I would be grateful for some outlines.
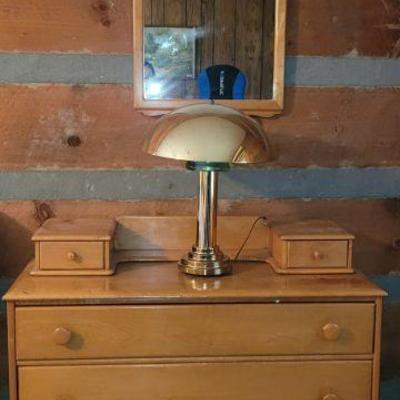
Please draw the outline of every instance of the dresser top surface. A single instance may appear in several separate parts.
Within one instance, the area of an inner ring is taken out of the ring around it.
[[[232,275],[215,278],[202,278],[187,276],[180,273],[174,262],[154,263],[130,263],[120,264],[115,275],[107,277],[74,277],[70,276],[46,277],[33,277],[29,273],[33,265],[29,265],[16,281],[6,295],[5,300],[19,303],[36,304],[147,304],[246,302],[270,302],[279,300],[286,301],[302,299],[308,300],[352,298],[357,299],[384,296],[385,292],[370,282],[362,274],[340,275],[278,275],[272,271],[268,264],[252,262],[236,264]]]
[[[44,223],[43,226],[38,229],[31,239],[34,241],[77,241],[86,240],[90,241],[103,240],[111,240],[116,225],[114,220],[108,219],[90,219],[86,218],[70,220],[66,220],[55,218],[51,218]]]

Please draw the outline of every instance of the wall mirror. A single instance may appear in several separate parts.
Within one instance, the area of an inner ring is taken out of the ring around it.
[[[134,96],[135,108],[151,115],[160,115],[178,107],[194,103],[211,102],[236,107],[251,115],[268,117],[279,113],[283,110],[286,9],[286,0],[134,0]]]

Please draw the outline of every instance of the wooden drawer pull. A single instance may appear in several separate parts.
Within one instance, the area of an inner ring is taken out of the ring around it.
[[[330,341],[334,341],[338,340],[341,334],[342,330],[340,326],[338,324],[334,323],[327,323],[322,329],[323,335],[325,339]]]
[[[71,251],[67,253],[67,259],[71,261],[77,261],[79,257],[77,253]]]
[[[67,345],[70,341],[72,337],[72,332],[69,330],[61,327],[56,329],[55,330],[53,333],[53,339],[56,345]]]
[[[334,394],[328,394],[324,396],[322,400],[340,400],[338,396]]]
[[[317,261],[321,260],[325,258],[324,254],[318,251],[314,251],[312,255],[312,258],[316,261]]]

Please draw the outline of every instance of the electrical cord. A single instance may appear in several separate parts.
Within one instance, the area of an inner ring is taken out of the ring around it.
[[[246,238],[239,249],[234,258],[233,261],[237,261],[240,255],[245,247],[251,236],[255,228],[260,221],[264,221],[264,222],[268,221],[268,218],[266,216],[263,216],[256,218],[252,225]]]

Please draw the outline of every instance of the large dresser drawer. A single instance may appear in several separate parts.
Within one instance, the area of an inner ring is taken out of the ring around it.
[[[367,303],[343,304],[247,304],[148,306],[89,306],[51,307],[18,307],[16,311],[16,347],[18,360],[36,360],[98,358],[162,357],[209,356],[290,355],[347,354],[370,354],[373,350],[374,305]]]
[[[251,362],[230,364],[230,363],[149,365],[79,366],[35,367],[19,367],[19,400],[53,400],[57,399],[106,400],[181,400],[263,400],[267,399],[288,400],[371,400],[371,385],[372,367],[370,362],[348,362],[293,362],[257,363]]]

